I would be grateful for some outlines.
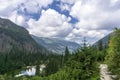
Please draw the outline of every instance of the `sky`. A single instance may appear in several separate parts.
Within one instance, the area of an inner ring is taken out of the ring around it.
[[[41,37],[55,37],[80,43],[82,42],[84,37],[86,37],[87,41],[91,44],[102,38],[106,35],[113,31],[115,27],[116,27],[120,28],[120,0],[0,0],[0,17],[9,19],[10,20],[18,25],[19,25],[26,28],[29,32],[31,34]]]

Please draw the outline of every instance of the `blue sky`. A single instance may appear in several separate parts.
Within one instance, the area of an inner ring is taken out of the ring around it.
[[[91,44],[108,34],[113,31],[114,27],[118,27],[119,29],[120,21],[120,0],[76,0],[0,0],[0,17],[5,18],[6,18],[19,25],[26,28],[29,32],[31,34],[41,37],[56,37],[72,41],[79,43],[81,43],[83,39],[83,37],[86,37],[89,43]]]

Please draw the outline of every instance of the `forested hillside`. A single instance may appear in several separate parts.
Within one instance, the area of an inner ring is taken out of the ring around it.
[[[108,55],[106,57],[106,63],[108,64],[109,68],[109,69],[113,74],[117,75],[117,77],[118,79],[116,80],[120,80],[120,29],[115,29],[114,31],[114,35],[115,36],[111,37],[108,50],[107,53],[108,51]]]
[[[104,37],[93,44],[95,47],[100,48],[100,47],[105,48],[109,46],[110,38],[114,36],[114,33],[113,32],[109,34]],[[102,46],[99,46],[100,45]]]
[[[38,76],[32,77],[22,77],[14,78],[16,80],[16,79],[21,80],[25,79],[30,80],[28,79],[33,80],[97,80],[101,79],[99,77],[99,70],[97,62],[99,62],[98,55],[96,53],[96,49],[92,47],[87,47],[86,43],[84,43],[83,47],[72,54],[70,54],[68,49],[66,46],[65,54],[62,58],[62,55],[61,58],[63,59],[58,59],[62,61],[54,61],[52,57],[52,59],[51,62],[48,63],[46,69],[45,68],[45,73],[37,75]],[[8,77],[9,80],[12,79],[13,79],[12,77]],[[58,57],[54,57],[55,59],[58,58]],[[60,55],[59,57],[60,58]],[[59,63],[60,62],[62,63]]]
[[[6,53],[6,52],[8,53],[13,49],[15,48],[20,50],[21,51],[32,52],[30,53],[34,52],[34,53],[39,51],[41,50],[45,51],[45,47],[44,49],[41,45],[38,45],[32,38],[29,34],[27,30],[24,28],[15,24],[9,20],[0,18],[0,52]]]
[[[40,45],[37,44],[32,38],[29,34],[27,30],[24,28],[15,24],[9,20],[0,18],[0,74],[5,74],[5,73],[9,74],[10,73],[14,74],[15,71],[21,69],[25,66],[32,65],[39,63],[40,65],[40,60],[43,60],[47,57],[43,57],[46,56],[44,55],[51,54],[49,51]]]

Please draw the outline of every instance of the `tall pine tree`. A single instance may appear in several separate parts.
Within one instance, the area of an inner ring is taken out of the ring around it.
[[[69,52],[68,47],[66,47],[65,52],[65,61],[67,61],[69,57],[70,53]]]

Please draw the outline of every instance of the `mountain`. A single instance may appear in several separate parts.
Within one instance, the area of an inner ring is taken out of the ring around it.
[[[98,48],[99,45],[102,45],[103,48],[107,47],[109,43],[110,37],[114,36],[114,33],[113,32],[109,34],[104,37],[93,44],[95,46]]]
[[[40,45],[37,44],[29,34],[29,32],[24,28],[15,24],[9,20],[8,19],[4,19],[0,18],[0,52],[3,53],[7,53],[5,52],[9,53],[11,50],[15,49],[14,50],[18,49],[16,50],[27,52],[34,53],[36,52],[45,50],[45,48]]]
[[[39,37],[32,35],[32,38],[39,44],[40,44],[46,48],[50,51],[57,53],[63,53],[64,52],[66,47],[68,47],[69,51],[72,52],[80,47],[80,45],[74,42],[69,41],[56,38],[40,37]]]

